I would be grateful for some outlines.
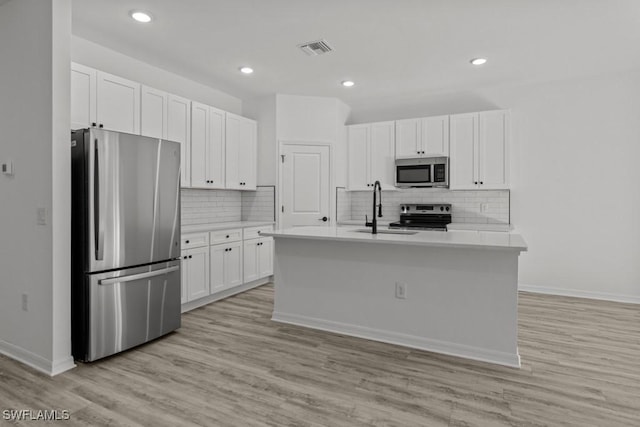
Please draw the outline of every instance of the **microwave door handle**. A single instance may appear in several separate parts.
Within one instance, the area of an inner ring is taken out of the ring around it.
[[[100,190],[101,172],[102,168],[100,165],[101,158],[99,154],[99,142],[97,138],[93,141],[95,142],[94,163],[94,230],[95,252],[95,256],[96,260],[104,260],[104,218],[102,194]]]

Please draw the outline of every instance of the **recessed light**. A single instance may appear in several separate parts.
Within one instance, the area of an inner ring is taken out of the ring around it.
[[[344,81],[343,80],[341,84],[346,87],[351,87],[355,85],[356,84],[352,81],[348,80]]]
[[[475,58],[470,61],[470,63],[473,65],[482,65],[486,63],[487,61],[487,59],[485,58]]]
[[[255,71],[251,68],[246,66],[244,66],[239,69],[242,73],[246,74],[250,74],[254,72]]]
[[[135,10],[130,12],[130,16],[135,20],[142,23],[147,23],[151,21],[152,17],[149,13],[142,11]]]

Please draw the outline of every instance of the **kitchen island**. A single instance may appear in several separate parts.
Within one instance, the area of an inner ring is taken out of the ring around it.
[[[357,227],[300,227],[264,233],[275,238],[275,257],[274,276],[275,290],[273,320],[348,335],[515,367],[520,366],[517,342],[517,302],[518,257],[527,247],[522,237],[518,234],[423,231],[410,234],[373,234]]]

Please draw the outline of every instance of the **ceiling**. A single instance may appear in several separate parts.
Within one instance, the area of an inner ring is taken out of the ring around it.
[[[409,95],[468,91],[481,87],[561,79],[640,67],[640,0],[242,0],[73,0],[73,34],[244,99],[275,93],[337,97],[353,107],[374,102],[392,103]],[[325,38],[335,51],[319,56],[307,56],[296,47],[299,43]],[[155,17],[151,24],[138,24],[127,15],[133,9],[145,9]],[[475,57],[486,57],[490,62],[475,68],[468,61]],[[249,76],[239,74],[238,67],[249,64],[256,72]],[[339,84],[346,79],[354,80],[357,84],[348,90]]]

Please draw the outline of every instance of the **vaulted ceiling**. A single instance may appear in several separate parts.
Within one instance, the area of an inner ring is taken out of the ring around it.
[[[73,34],[245,99],[271,93],[279,93],[336,97],[353,106],[376,102],[393,102],[396,98],[418,93],[425,94],[473,90],[479,87],[560,79],[640,67],[640,0],[267,0],[73,0]],[[306,56],[296,45],[318,39],[326,39],[335,51],[319,56]],[[147,9],[155,19],[149,24],[138,24],[128,16],[132,9]],[[480,67],[470,66],[469,59],[486,56],[488,63]],[[242,64],[255,68],[255,74],[246,77],[237,71]],[[346,79],[354,80],[357,84],[348,90],[339,84]]]

